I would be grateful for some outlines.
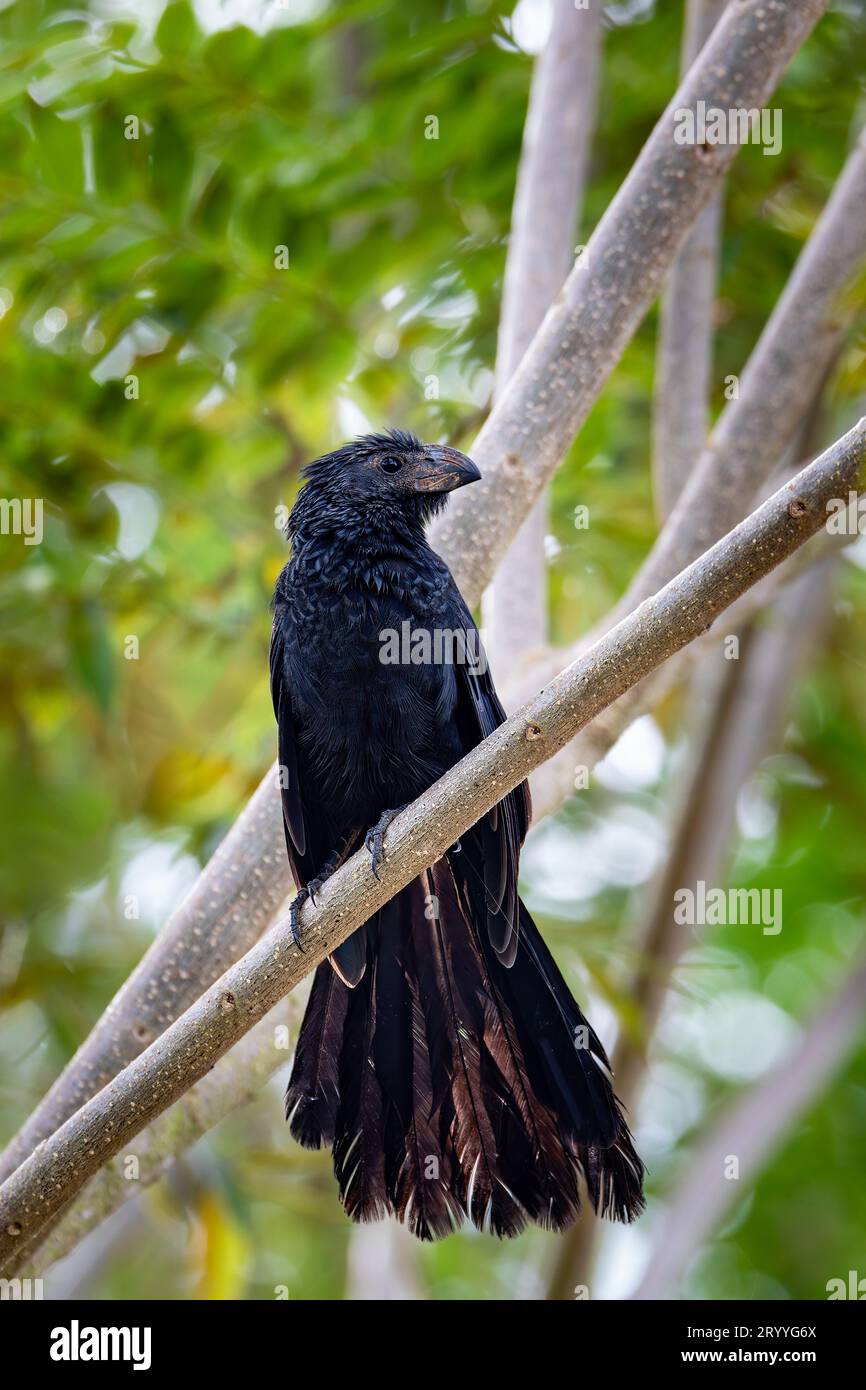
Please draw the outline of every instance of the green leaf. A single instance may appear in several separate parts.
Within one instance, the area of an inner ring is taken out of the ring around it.
[[[187,0],[172,0],[165,9],[158,25],[155,36],[156,43],[162,53],[168,56],[186,54],[199,38],[199,32],[193,9]]]
[[[84,186],[84,168],[82,130],[75,118],[62,119],[49,109],[29,99],[28,104],[36,146],[38,166],[43,179],[51,187],[67,193],[80,193]]]
[[[101,608],[91,601],[85,600],[74,607],[70,615],[70,626],[69,635],[74,667],[82,683],[103,714],[108,714],[113,704],[116,681],[114,661],[104,614]]]
[[[151,138],[152,164],[152,181],[157,200],[170,220],[177,222],[181,220],[185,210],[194,166],[194,155],[183,129],[172,112],[163,110],[156,118]]]

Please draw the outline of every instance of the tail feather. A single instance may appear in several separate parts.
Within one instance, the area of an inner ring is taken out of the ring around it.
[[[357,986],[350,990],[327,964],[320,966],[299,1041],[287,1099],[293,1135],[311,1146],[331,1141],[341,1198],[350,1217],[367,1221],[393,1212],[422,1240],[445,1236],[464,1218],[500,1236],[517,1234],[529,1220],[557,1230],[573,1223],[580,1209],[579,1177],[582,1173],[590,1202],[599,1214],[629,1222],[641,1211],[643,1169],[612,1086],[605,1050],[579,1009],[527,910],[516,898],[513,962],[503,959],[501,943],[488,931],[489,893],[481,912],[468,884],[446,859],[408,886],[366,925],[366,967]]]
[[[418,990],[417,973],[411,954],[413,945],[399,896],[380,913],[379,964],[377,974],[377,1025],[373,1059],[385,1102],[385,1180],[387,1197],[395,1213],[419,1239],[431,1240],[448,1234],[461,1224],[462,1212],[453,1195],[453,1156],[447,1143],[447,1117],[443,1126],[442,1105],[451,1090],[441,1086],[435,1091],[424,1014]],[[417,897],[417,885],[412,884],[406,895]]]
[[[366,968],[359,983],[350,993],[338,1070],[339,1098],[335,1122],[333,1159],[341,1200],[348,1215],[359,1222],[377,1220],[392,1212],[384,1177],[384,1110],[381,1086],[376,1073],[373,1053],[377,1019],[377,997],[378,949],[371,949],[368,941]]]
[[[569,1120],[574,1143],[593,1144],[603,1149],[615,1144],[623,1124],[622,1115],[610,1083],[610,1064],[602,1045],[571,994],[532,918],[521,902],[520,917],[521,946],[507,985],[532,1039],[536,1041],[546,1070],[559,1099],[557,1110],[563,1109]]]
[[[590,1201],[597,1213],[630,1222],[643,1210],[643,1165],[635,1150],[620,1102],[613,1091],[609,1061],[600,1041],[577,1005],[527,909],[520,903],[520,946],[512,970],[500,973],[501,986],[520,1020],[519,1033],[524,1043],[528,1076],[533,1089],[557,1116],[562,1144],[574,1157],[585,1178]]]
[[[304,1147],[316,1149],[333,1143],[339,1097],[338,1068],[350,991],[325,961],[317,969],[297,1044],[293,1069],[286,1095],[286,1115],[293,1138]]]
[[[444,1014],[446,1034],[451,1051],[451,1083],[453,1115],[449,1134],[463,1182],[457,1195],[467,1216],[480,1229],[489,1229],[499,1235],[516,1235],[526,1223],[526,1214],[502,1174],[497,1142],[497,1122],[504,1123],[502,1109],[509,1100],[494,1069],[483,1067],[487,1057],[483,1042],[484,1002],[472,940],[463,923],[450,908],[455,901],[449,876],[428,874],[426,878],[434,908],[424,920],[425,934],[418,954],[430,965],[428,993]],[[451,930],[443,929],[446,920]]]

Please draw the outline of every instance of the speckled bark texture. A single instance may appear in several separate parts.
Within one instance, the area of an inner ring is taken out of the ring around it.
[[[724,110],[765,106],[789,61],[825,9],[827,0],[734,0],[659,121],[632,170],[591,237],[584,262],[576,264],[512,380],[506,396],[493,411],[471,451],[483,474],[481,482],[456,497],[433,531],[433,545],[447,559],[469,604],[477,604],[485,585],[531,505],[579,430],[600,390],[661,287],[665,275],[689,229],[737,152],[735,145],[683,145],[675,143],[676,111],[701,101]]]
[[[275,769],[271,770],[216,852],[203,875],[171,918],[63,1073],[5,1151],[0,1164],[0,1181],[4,1180],[27,1155],[136,1056],[257,940],[293,887],[287,864]]]
[[[299,1024],[309,994],[306,980],[264,1018],[209,1072],[116,1157],[98,1172],[67,1211],[27,1267],[26,1274],[35,1278],[70,1251],[84,1236],[126,1202],[137,1197],[143,1189],[163,1178],[181,1154],[235,1109],[249,1101],[280,1066],[288,1067],[290,1052],[278,1044],[278,1028],[294,1030]],[[138,1174],[130,1179],[126,1161],[131,1155],[138,1160]]]
[[[707,629],[719,613],[824,525],[829,502],[859,489],[866,444],[866,418],[711,549],[615,627],[396,818],[389,829],[380,881],[372,876],[366,851],[356,855],[324,884],[316,909],[306,903],[301,914],[302,947],[294,946],[287,920],[273,927],[144,1052],[26,1159],[0,1190],[0,1261],[7,1264],[82,1188],[89,1178],[176,1100],[343,939],[448,848],[497,801],[614,700]]]

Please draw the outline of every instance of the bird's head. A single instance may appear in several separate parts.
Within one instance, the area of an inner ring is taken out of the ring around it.
[[[444,504],[449,493],[480,478],[480,472],[470,458],[450,446],[424,443],[405,431],[393,430],[386,433],[363,436],[306,466],[303,474],[306,485],[301,494],[304,504],[322,499],[358,514],[402,513],[425,521]]]

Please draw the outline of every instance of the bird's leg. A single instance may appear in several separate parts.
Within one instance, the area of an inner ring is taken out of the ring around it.
[[[316,897],[325,882],[347,858],[349,851],[356,840],[358,832],[353,830],[345,839],[341,847],[331,852],[321,867],[317,875],[299,890],[289,907],[289,919],[291,940],[302,951],[298,921],[300,908],[309,900],[316,907]]]
[[[384,836],[390,824],[406,806],[402,806],[383,811],[375,825],[368,831],[365,840],[365,846],[371,856],[371,867],[375,878],[379,881],[378,867],[385,857],[383,843]]]

